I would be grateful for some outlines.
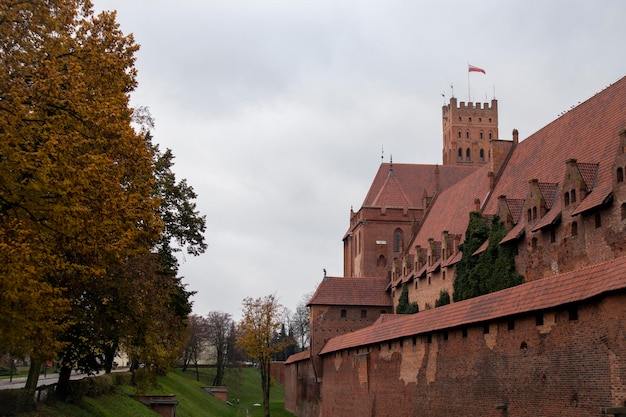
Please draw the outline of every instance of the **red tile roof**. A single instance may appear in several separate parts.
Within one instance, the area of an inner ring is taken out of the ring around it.
[[[437,188],[436,171],[439,170],[439,189],[445,189],[475,171],[476,167],[454,166],[446,166],[419,164],[382,163],[364,200],[362,207],[396,207],[399,199],[406,198],[410,208],[422,208],[422,200],[425,191],[428,196],[433,196]],[[395,191],[385,192],[381,192],[387,186],[392,186]],[[394,181],[390,182],[390,168],[392,168]],[[385,201],[384,197],[391,197],[391,201]],[[398,188],[403,195],[398,194]]]
[[[596,179],[598,168],[598,164],[594,163],[577,163],[578,168],[584,181],[585,181],[586,187],[588,192],[592,190],[595,186]]]
[[[560,220],[561,216],[561,203],[559,198],[556,203],[535,225],[531,231],[535,232],[547,226],[555,224]]]
[[[415,207],[412,202],[402,188],[396,176],[394,175],[389,175],[372,204],[373,206],[380,207]]]
[[[525,223],[522,221],[520,221],[511,229],[499,243],[503,244],[510,241],[515,240],[519,238],[524,234],[525,230],[524,225],[525,227]]]
[[[575,271],[534,281],[487,295],[451,304],[389,321],[380,321],[369,327],[336,337],[328,341],[320,353],[321,355],[349,348],[382,342],[409,336],[499,319],[504,317],[549,309],[559,306],[582,301],[610,292],[626,290],[626,256],[617,259]]]
[[[459,262],[462,258],[462,253],[463,252],[459,251],[457,253],[449,257],[442,265],[442,267],[446,267],[451,266]]]
[[[508,199],[507,197],[506,202],[512,217],[513,223],[516,224],[518,223],[522,214],[523,208],[525,203],[525,199]]]
[[[547,183],[539,182],[538,187],[542,195],[545,202],[546,208],[549,209],[553,206],[557,199],[558,195],[557,191],[558,191],[558,183]]]
[[[309,306],[314,305],[334,305],[357,306],[371,306],[392,307],[392,301],[388,292],[386,292],[389,282],[388,278],[355,277],[326,277],[320,284],[308,304]]]
[[[417,235],[410,247],[419,246],[428,247],[428,241],[430,237],[440,242],[443,230],[452,234],[464,235],[469,221],[469,213],[475,210],[475,198],[483,202],[489,192],[488,166],[484,166],[439,194],[429,209],[425,220],[421,225]]]
[[[301,352],[290,355],[285,362],[285,365],[296,362],[309,359],[310,357],[310,352],[308,349]]]
[[[514,150],[497,183],[493,195],[497,196],[504,195],[508,198],[525,198],[528,188],[528,180],[534,178],[546,183],[562,183],[565,172],[565,162],[572,158],[584,162],[581,173],[585,179],[597,184],[576,209],[578,213],[591,209],[603,203],[612,191],[612,165],[618,153],[620,144],[618,132],[626,127],[626,76],[612,85],[566,113],[519,143]],[[484,209],[484,214],[493,214],[497,212],[497,198],[491,198]],[[598,164],[596,180],[592,180],[593,173],[586,164]]]

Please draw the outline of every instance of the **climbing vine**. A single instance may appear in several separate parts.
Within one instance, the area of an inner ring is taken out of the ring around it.
[[[464,243],[460,246],[463,256],[461,260],[457,265],[453,297],[454,301],[460,301],[508,288],[523,283],[523,277],[515,271],[515,265],[514,261],[515,255],[513,247],[499,243],[506,234],[506,228],[497,215],[490,222],[478,212],[471,212]],[[478,255],[472,256],[476,251],[487,239],[489,243],[487,248]]]

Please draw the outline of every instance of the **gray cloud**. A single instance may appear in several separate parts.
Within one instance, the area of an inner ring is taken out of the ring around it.
[[[323,267],[332,275],[342,275],[342,236],[348,226],[350,207],[359,208],[381,160],[381,146],[387,162],[392,153],[394,162],[441,163],[441,93],[450,98],[452,83],[458,100],[468,101],[468,62],[486,69],[488,75],[470,74],[472,101],[499,100],[501,138],[508,138],[515,127],[523,139],[573,106],[626,74],[622,35],[626,4],[619,0],[604,0],[601,6],[580,0],[455,1],[257,0],[158,0],[94,0],[96,9],[116,9],[124,33],[132,32],[141,47],[137,62],[140,86],[132,98],[133,104],[148,106],[156,120],[155,140],[175,153],[177,175],[188,180],[198,194],[199,209],[207,215],[209,251],[198,258],[185,257],[181,270],[190,289],[198,292],[194,299],[197,314],[221,309],[238,317],[242,298],[276,293],[291,310],[321,280]]]

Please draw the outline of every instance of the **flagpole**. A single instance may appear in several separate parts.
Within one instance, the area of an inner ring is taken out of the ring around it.
[[[469,61],[468,64],[467,74],[468,80],[468,103],[471,102],[470,87],[470,76],[469,65]]]

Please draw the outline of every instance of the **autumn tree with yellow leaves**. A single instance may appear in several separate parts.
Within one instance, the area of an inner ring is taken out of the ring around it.
[[[165,227],[167,210],[177,213],[178,207],[163,196],[154,167],[161,156],[145,134],[133,130],[129,94],[136,88],[135,52],[139,49],[132,36],[122,34],[113,12],[94,14],[89,0],[0,0],[0,317],[0,353],[31,357],[33,365],[29,386],[36,384],[37,364],[46,359],[60,359],[61,365],[60,393],[72,367],[90,372],[100,369],[122,343],[149,360],[176,356],[161,351],[183,343],[170,341],[183,333],[172,334],[171,329],[181,330],[190,311],[189,293],[177,276],[177,264],[172,262],[174,248],[165,245],[164,239],[176,240],[194,254],[204,252],[204,218],[195,211],[195,205],[174,200],[192,217],[193,231],[184,232],[182,237]],[[192,191],[180,198],[196,198]]]
[[[239,323],[237,344],[249,357],[258,363],[261,379],[261,384],[263,396],[264,417],[270,417],[269,403],[271,382],[271,364],[273,355],[284,349],[286,341],[274,338],[281,326],[281,320],[283,316],[283,308],[278,302],[275,294],[255,299],[248,297],[243,300],[242,308],[243,316]]]

